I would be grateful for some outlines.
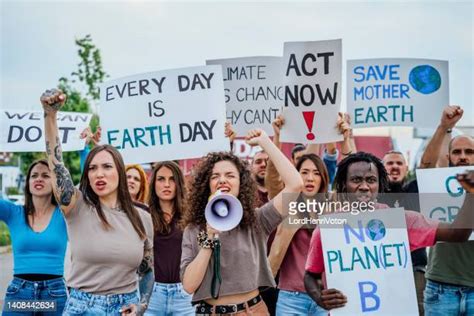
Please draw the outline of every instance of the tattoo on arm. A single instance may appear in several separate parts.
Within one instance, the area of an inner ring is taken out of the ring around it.
[[[73,182],[70,173],[64,165],[62,161],[62,152],[59,137],[56,137],[56,144],[54,148],[54,157],[51,157],[51,145],[49,141],[46,141],[46,152],[51,161],[52,159],[54,167],[53,171],[56,177],[56,188],[58,196],[58,201],[61,205],[68,206],[71,202],[75,190]]]
[[[68,206],[71,202],[75,190],[71,176],[69,172],[62,162],[60,163],[55,163],[53,171],[56,176],[56,182],[59,201],[58,201],[61,205]]]
[[[150,270],[152,270],[154,265],[153,260],[153,248],[145,250],[143,259],[139,267],[138,268],[137,273],[141,276],[142,276]],[[148,247],[148,239],[145,243],[145,247]]]
[[[141,305],[148,306],[149,301],[153,290],[154,282],[154,275],[153,252],[153,248],[147,249],[145,248],[144,256],[144,257],[137,271],[139,275],[139,281],[140,303]],[[148,239],[145,243],[145,247],[147,247],[148,247]]]
[[[56,145],[54,149],[54,155],[55,159],[59,162],[62,162],[62,151],[60,143],[60,141],[59,137],[56,137]]]
[[[49,141],[46,141],[46,153],[48,157],[51,155],[51,150]]]

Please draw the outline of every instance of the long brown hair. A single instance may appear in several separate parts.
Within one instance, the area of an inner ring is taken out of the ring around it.
[[[147,177],[145,172],[141,166],[137,164],[133,164],[131,165],[127,165],[125,171],[127,172],[131,169],[136,169],[140,176],[140,184],[139,191],[137,195],[137,201],[141,202],[142,203],[146,203],[148,199],[148,191],[149,193],[147,182]]]
[[[142,240],[146,237],[145,229],[138,212],[133,205],[132,199],[129,193],[128,189],[124,163],[121,155],[113,146],[107,145],[100,145],[93,148],[88,155],[84,165],[84,171],[82,175],[79,188],[83,195],[84,201],[89,205],[94,207],[105,229],[113,228],[108,222],[102,209],[99,198],[93,189],[89,181],[89,166],[92,160],[99,152],[104,151],[108,152],[112,156],[119,176],[119,181],[117,191],[117,198],[121,209],[125,212],[136,232]]]
[[[320,187],[317,193],[326,193],[328,192],[329,184],[329,177],[327,169],[325,165],[325,164],[320,157],[314,154],[304,154],[299,158],[297,163],[296,166],[297,171],[299,172],[301,168],[303,163],[307,160],[308,160],[312,161],[318,170],[320,174],[321,178],[321,182]]]
[[[49,166],[47,160],[41,159],[42,160],[37,160],[32,163],[29,167],[27,171],[27,177],[26,175],[24,194],[25,197],[24,210],[25,221],[30,228],[32,228],[29,222],[28,216],[31,215],[34,220],[35,209],[33,201],[33,197],[29,186],[29,182],[31,175],[33,169],[36,165],[41,164],[45,165],[49,171]],[[55,206],[59,205],[56,200],[52,191],[51,192],[51,203]]]
[[[229,161],[235,165],[240,175],[240,185],[238,198],[242,204],[243,210],[243,217],[239,225],[240,228],[254,227],[258,230],[255,211],[257,186],[251,175],[248,163],[242,160],[233,154],[228,152],[214,152],[207,155],[200,161],[195,170],[186,201],[186,212],[185,212],[182,225],[184,227],[190,224],[198,225],[203,230],[206,226],[206,221],[204,213],[210,194],[210,179],[215,163],[222,161]]]
[[[172,161],[166,161],[155,164],[149,184],[149,191],[150,193],[148,202],[151,215],[153,222],[154,232],[164,235],[169,234],[171,227],[164,217],[164,213],[161,207],[159,198],[155,188],[157,174],[160,169],[165,167],[171,170],[176,186],[176,194],[173,200],[173,221],[175,218],[178,222],[180,221],[184,210],[185,188],[184,177],[179,165]]]

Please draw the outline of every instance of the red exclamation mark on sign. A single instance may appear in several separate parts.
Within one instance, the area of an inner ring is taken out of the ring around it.
[[[305,111],[307,112],[302,112],[305,122],[309,131],[306,136],[308,140],[314,140],[315,138],[315,137],[314,133],[312,133],[314,117],[315,116],[315,112],[313,111]]]

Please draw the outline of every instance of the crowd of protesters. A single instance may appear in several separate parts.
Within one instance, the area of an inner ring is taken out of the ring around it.
[[[100,145],[100,134],[92,134],[89,129],[83,134],[96,145],[84,154],[80,184],[74,183],[64,162],[58,134],[57,113],[68,97],[59,90],[53,89],[45,92],[41,97],[45,120],[46,160],[35,161],[28,169],[25,187],[25,206],[18,206],[0,199],[0,219],[8,225],[12,238],[14,265],[13,278],[6,291],[3,315],[25,314],[6,309],[6,302],[44,300],[55,301],[55,311],[47,314],[74,315],[328,315],[331,310],[343,307],[349,300],[341,290],[326,287],[324,276],[325,270],[320,228],[313,225],[286,225],[289,215],[288,202],[312,199],[374,202],[377,210],[404,206],[419,311],[420,315],[474,315],[474,241],[469,241],[474,215],[474,171],[459,173],[456,179],[467,193],[462,207],[452,223],[439,222],[422,216],[418,199],[407,193],[418,193],[417,179],[408,181],[408,161],[401,152],[392,150],[379,159],[371,153],[356,151],[349,115],[340,113],[336,126],[344,139],[340,144],[308,145],[296,144],[289,159],[283,154],[279,137],[281,128],[298,128],[285,125],[284,117],[279,115],[273,123],[273,140],[261,129],[250,130],[244,139],[248,145],[261,147],[249,163],[230,152],[211,152],[193,168],[191,179],[187,182],[178,163],[171,161],[155,162],[149,177],[140,165],[125,165],[120,152],[110,145]],[[419,168],[472,166],[474,162],[474,138],[468,135],[451,137],[452,131],[464,113],[460,106],[447,106],[441,114],[441,120],[423,155]],[[232,195],[241,203],[243,214],[240,223],[230,231],[221,231],[207,223],[205,211],[209,198],[216,194]],[[65,281],[64,265],[67,243],[70,249],[70,270]],[[232,143],[236,135],[231,126],[226,124],[226,135]]]

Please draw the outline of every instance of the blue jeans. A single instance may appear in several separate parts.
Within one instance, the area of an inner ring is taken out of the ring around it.
[[[424,293],[424,302],[425,316],[445,316],[458,315],[463,316],[474,315],[474,288],[462,286],[448,285],[429,280],[427,281]]]
[[[297,315],[307,315],[328,316],[328,311],[319,306],[313,301],[309,295],[303,292],[290,291],[282,290],[280,289],[277,302],[276,309],[276,316]]]
[[[131,304],[137,304],[139,301],[137,291],[124,294],[98,295],[92,294],[77,290],[73,288],[70,292],[63,315],[103,316],[116,315],[121,315],[120,311],[122,307],[125,307]]]
[[[8,301],[29,300],[29,301],[42,300],[55,301],[56,308],[56,312],[35,312],[37,313],[29,312],[3,312],[2,315],[57,315],[61,315],[67,298],[67,293],[65,283],[63,278],[59,278],[45,281],[29,281],[15,277],[14,278],[7,288],[4,304],[4,310],[7,307]]]
[[[173,315],[195,315],[195,310],[191,303],[192,296],[184,291],[181,283],[168,284],[155,282],[152,295],[148,307],[144,316],[158,315],[162,316]]]

